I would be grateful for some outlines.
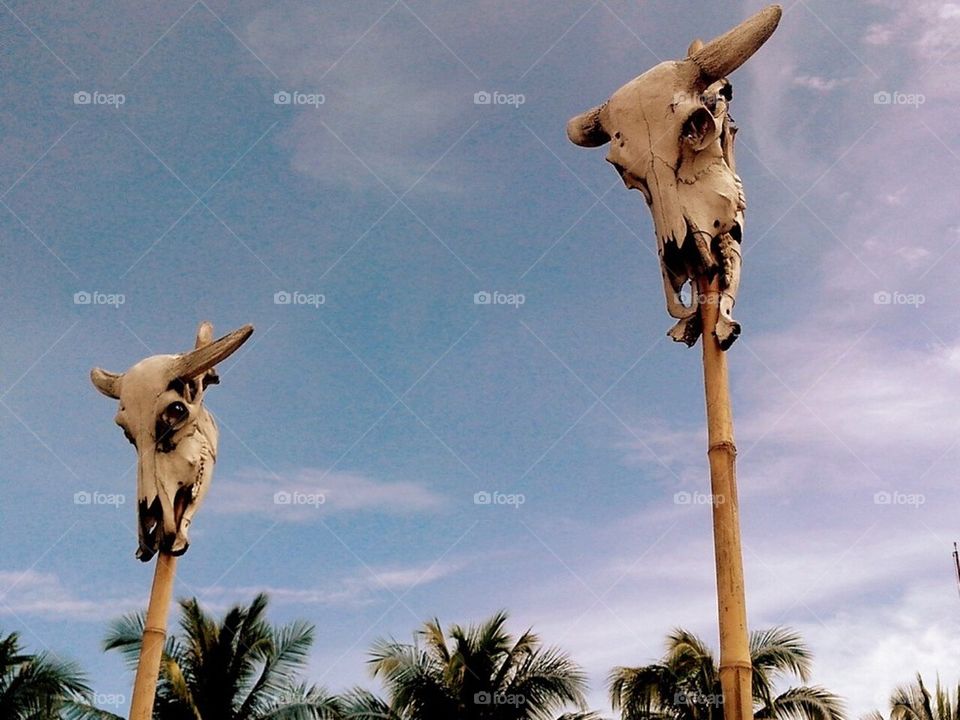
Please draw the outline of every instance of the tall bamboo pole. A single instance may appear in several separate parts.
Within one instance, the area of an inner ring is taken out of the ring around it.
[[[157,558],[134,685],[130,714],[130,720],[151,720],[163,649],[165,643],[167,622],[173,591],[177,561],[177,557],[161,551]]]
[[[723,695],[725,720],[752,720],[752,671],[749,650],[735,462],[736,452],[726,356],[713,333],[718,317],[720,296],[718,275],[699,278],[698,285],[703,333],[702,339],[708,437],[708,455],[710,468],[720,637],[720,677]]]

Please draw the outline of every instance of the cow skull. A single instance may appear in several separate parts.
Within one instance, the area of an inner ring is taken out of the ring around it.
[[[735,171],[732,140],[736,131],[727,111],[733,93],[726,77],[749,59],[775,31],[783,11],[774,4],[708,44],[694,41],[685,60],[663,62],[618,89],[607,102],[571,119],[566,126],[569,139],[576,144],[587,148],[610,144],[607,160],[617,169],[627,187],[642,191],[653,216],[669,315],[679,320],[669,336],[693,346],[701,332],[696,279],[720,272],[720,315],[715,333],[722,349],[727,349],[740,333],[740,326],[731,317],[739,282],[744,200],[741,182]],[[686,283],[693,285],[689,305],[681,299]]]
[[[120,400],[115,421],[138,452],[137,464],[139,559],[146,563],[159,549],[174,555],[184,554],[189,544],[188,531],[194,515],[208,491],[216,458],[218,431],[214,418],[202,404],[206,386],[219,382],[214,366],[236,351],[254,331],[249,324],[213,342],[213,326],[205,321],[198,328],[195,350],[178,355],[157,355],[144,359],[121,375],[94,368],[90,377],[96,389],[108,397]]]

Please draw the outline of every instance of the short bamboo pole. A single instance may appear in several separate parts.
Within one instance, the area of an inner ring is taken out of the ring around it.
[[[152,720],[153,707],[166,637],[167,619],[172,598],[177,561],[176,557],[160,551],[157,558],[134,685],[130,714],[130,720]]]

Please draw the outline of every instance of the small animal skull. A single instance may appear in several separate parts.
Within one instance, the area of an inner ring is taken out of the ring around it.
[[[743,228],[744,195],[733,157],[733,138],[736,130],[727,112],[733,91],[726,77],[749,59],[775,31],[783,11],[774,4],[706,45],[695,40],[685,60],[663,62],[618,89],[607,102],[571,119],[566,127],[569,139],[584,148],[610,144],[607,160],[617,169],[627,187],[642,191],[653,216],[669,313],[679,321],[669,334],[675,339],[693,346],[701,331],[696,287],[689,306],[680,299],[685,283],[721,272],[720,316],[715,332],[722,348],[727,350],[741,330],[732,317],[740,273],[740,244]]]
[[[139,546],[136,556],[146,563],[159,549],[174,555],[184,554],[189,544],[188,531],[194,515],[208,491],[216,459],[218,432],[214,418],[203,405],[204,390],[219,381],[214,366],[236,351],[254,331],[249,324],[213,342],[212,324],[204,322],[199,327],[194,350],[178,355],[157,355],[144,359],[121,375],[96,368],[91,371],[91,379],[96,389],[108,397],[120,400],[115,420],[137,451],[138,524]]]

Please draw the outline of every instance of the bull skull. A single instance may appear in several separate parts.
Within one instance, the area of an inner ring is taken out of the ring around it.
[[[115,421],[138,452],[137,466],[139,559],[146,562],[159,550],[180,556],[189,546],[188,531],[194,515],[208,491],[216,458],[218,435],[216,421],[202,403],[206,386],[219,382],[214,366],[235,352],[253,332],[253,326],[247,325],[215,341],[211,323],[203,322],[198,328],[195,350],[178,355],[157,355],[144,359],[120,375],[96,368],[91,371],[91,381],[103,395],[120,401]]]
[[[610,144],[607,160],[617,169],[627,187],[642,191],[653,216],[669,315],[679,320],[668,335],[692,347],[701,333],[696,279],[720,273],[720,313],[715,333],[722,349],[728,349],[741,331],[732,316],[740,275],[740,251],[745,203],[741,182],[735,171],[733,144],[736,128],[727,112],[733,89],[725,77],[745,63],[775,31],[783,11],[773,4],[707,45],[695,40],[684,60],[661,63],[620,88],[605,103],[571,119],[566,126],[569,140],[585,148]],[[693,285],[689,305],[681,297],[686,283]]]

